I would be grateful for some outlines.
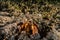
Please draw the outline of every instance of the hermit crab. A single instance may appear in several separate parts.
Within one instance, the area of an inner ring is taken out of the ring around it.
[[[18,28],[19,32],[25,31],[27,35],[28,33],[30,36],[30,34],[34,35],[34,34],[38,33],[38,26],[35,22],[27,21],[23,23],[23,22],[20,23]]]
[[[39,34],[41,37],[40,38],[46,37],[49,31],[50,32],[51,31],[51,27],[50,27],[46,24],[43,22],[42,21],[40,25],[42,26],[37,26],[39,25],[35,22],[29,21],[25,21],[27,22],[22,23],[24,22],[20,22],[19,25],[18,29],[20,33],[23,31],[25,31],[27,35],[34,35]]]

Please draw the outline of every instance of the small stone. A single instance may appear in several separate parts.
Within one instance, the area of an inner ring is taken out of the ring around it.
[[[39,39],[40,37],[40,35],[38,34],[34,34],[36,35],[31,35],[31,38],[34,39]]]

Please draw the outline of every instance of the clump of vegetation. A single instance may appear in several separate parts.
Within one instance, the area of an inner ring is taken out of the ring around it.
[[[19,7],[15,2],[7,1],[6,2],[4,1],[1,2],[0,0],[0,11],[4,11],[11,12],[17,9],[18,11],[19,9]]]

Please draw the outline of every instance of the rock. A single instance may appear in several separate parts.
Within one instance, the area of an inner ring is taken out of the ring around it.
[[[7,16],[5,15],[9,15],[9,13],[7,12],[0,12],[0,15]]]
[[[33,39],[39,39],[40,38],[40,34],[37,34],[29,36]]]
[[[6,24],[7,23],[9,23],[14,22],[12,21],[15,20],[10,17],[4,16],[0,16],[0,26],[2,26]]]
[[[7,16],[11,17],[13,14],[12,13],[4,12],[0,12],[0,15],[3,16]]]

